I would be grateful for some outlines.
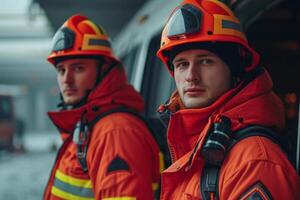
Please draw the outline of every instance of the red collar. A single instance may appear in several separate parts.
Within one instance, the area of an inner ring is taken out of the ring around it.
[[[128,108],[133,110],[137,112],[142,112],[144,108],[144,103],[142,97],[134,90],[132,86],[128,84],[124,70],[117,67],[115,67],[101,82],[90,94],[86,104],[78,108],[70,110],[51,112],[47,113],[52,121],[60,131],[60,132],[73,133],[73,128],[74,130],[76,124],[81,118],[84,115],[88,121],[92,121],[95,117],[103,113],[120,106]]]
[[[218,100],[208,107],[200,109],[181,109],[171,115],[168,131],[168,140],[171,150],[175,155],[176,160],[192,150],[197,142],[199,143],[195,151],[198,152],[202,147],[205,138],[212,124],[217,121],[222,114],[231,120],[232,126],[232,131],[235,131],[251,125],[259,125],[281,129],[284,127],[284,109],[281,101],[272,91],[272,82],[267,72],[266,71],[243,88],[238,87],[229,91],[219,98]]]

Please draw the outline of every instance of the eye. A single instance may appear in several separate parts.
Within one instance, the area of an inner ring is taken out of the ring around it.
[[[81,65],[78,65],[74,67],[74,71],[76,72],[80,72],[84,71],[85,67]]]
[[[178,62],[174,64],[175,69],[179,69],[180,70],[184,69],[189,66],[189,62],[185,61],[180,61],[182,62]]]
[[[63,75],[65,72],[65,68],[61,67],[56,67],[56,71],[57,71],[59,75]]]
[[[204,58],[200,60],[199,63],[203,65],[208,65],[213,63],[213,60],[208,58]]]

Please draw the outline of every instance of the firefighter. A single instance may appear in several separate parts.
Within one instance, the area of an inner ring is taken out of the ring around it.
[[[59,151],[44,193],[44,200],[69,199],[86,199],[127,200],[142,199],[150,200],[154,199],[154,193],[158,186],[160,172],[159,165],[159,149],[146,124],[139,115],[144,109],[144,103],[142,97],[128,84],[122,64],[114,54],[108,37],[104,30],[86,17],[81,15],[73,15],[57,31],[53,39],[52,51],[48,57],[48,61],[53,64],[57,72],[57,78],[62,100],[59,112],[49,112],[49,117],[60,132],[63,143]]]
[[[231,10],[222,2],[215,0],[184,0],[172,13],[163,29],[160,48],[157,54],[174,78],[177,89],[172,95],[168,103],[160,105],[159,110],[163,120],[168,124],[167,137],[172,160],[172,165],[162,173],[162,180],[161,199],[166,200],[199,199],[242,200],[259,199],[263,200],[276,199],[300,199],[299,193],[300,189],[299,178],[295,170],[281,146],[280,132],[284,127],[284,108],[282,103],[272,90],[272,81],[267,71],[259,65],[259,54],[249,45],[240,23]],[[237,138],[235,143],[233,138]]]

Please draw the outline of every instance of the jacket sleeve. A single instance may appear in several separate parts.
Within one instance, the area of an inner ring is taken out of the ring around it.
[[[95,197],[98,200],[103,199],[112,200],[116,199],[133,200],[137,199],[146,200],[154,199],[153,192],[153,188],[157,187],[159,179],[159,167],[158,148],[152,139],[150,133],[147,129],[141,130],[138,128],[133,129],[132,127],[127,126],[125,127],[115,127],[112,129],[103,133],[103,131],[96,128],[94,131],[90,142],[87,159],[90,177],[92,181]]]
[[[300,200],[300,183],[299,178],[295,170],[281,150],[280,147],[264,138],[256,138],[260,144],[256,145],[255,149],[259,152],[256,156],[256,158],[251,158],[245,162],[240,159],[240,165],[232,166],[223,169],[223,175],[221,175],[222,179],[220,179],[220,200],[240,199],[245,200],[255,199],[262,200],[276,200],[289,199]],[[241,146],[234,150],[242,150],[243,143]],[[251,152],[251,144],[247,146]],[[266,147],[268,148],[261,148],[261,146]],[[227,163],[231,161],[228,159]]]

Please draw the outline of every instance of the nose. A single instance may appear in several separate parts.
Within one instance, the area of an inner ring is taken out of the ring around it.
[[[200,77],[199,76],[199,70],[195,64],[194,62],[190,62],[189,66],[187,70],[186,77],[185,77],[187,82],[196,81],[198,81]]]
[[[74,75],[72,71],[70,70],[66,70],[64,75],[63,78],[63,82],[67,84],[73,83],[74,79]]]

